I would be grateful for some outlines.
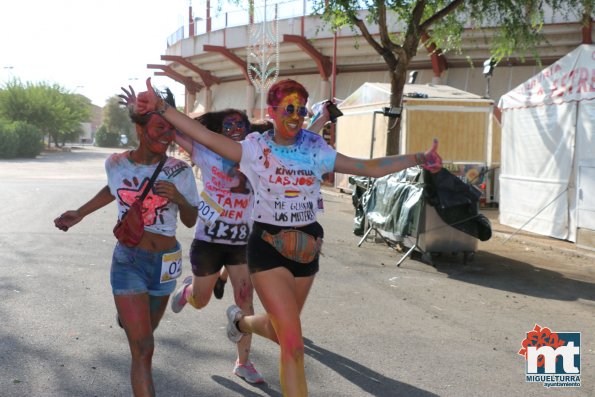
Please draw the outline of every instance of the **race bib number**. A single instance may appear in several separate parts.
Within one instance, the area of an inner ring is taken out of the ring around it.
[[[221,221],[217,221],[205,228],[205,233],[212,238],[218,240],[227,240],[231,242],[247,242],[250,230],[247,224],[237,224],[231,225]]]
[[[200,200],[197,207],[198,211],[198,216],[209,226],[213,224],[219,217],[223,211],[223,208],[217,203],[203,190],[200,195]]]
[[[164,254],[162,258],[162,266],[161,271],[160,282],[163,283],[170,282],[176,279],[181,275],[182,271],[182,253],[181,249],[175,252]]]

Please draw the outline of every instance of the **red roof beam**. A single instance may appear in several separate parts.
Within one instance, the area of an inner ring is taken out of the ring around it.
[[[193,79],[187,76],[182,75],[172,70],[169,66],[165,65],[153,64],[147,64],[147,69],[161,69],[164,75],[184,85],[189,93],[194,93],[198,92],[204,87],[193,80]]]
[[[332,63],[330,57],[325,56],[312,46],[310,42],[302,36],[283,34],[283,41],[293,43],[295,44],[312,58],[316,64],[318,70],[323,80],[328,80],[332,72]]]
[[[432,42],[428,43],[430,39],[429,35],[426,33],[422,33],[421,40],[424,46],[430,54],[433,72],[436,77],[441,77],[442,72],[449,68],[445,57],[441,50]]]
[[[203,51],[210,52],[216,52],[220,54],[238,66],[242,72],[246,81],[250,84],[250,79],[247,68],[247,63],[226,47],[211,45],[203,45]]]
[[[161,60],[174,62],[179,64],[185,67],[189,70],[197,74],[201,79],[206,87],[210,87],[214,84],[220,84],[220,79],[208,71],[200,68],[195,65],[186,59],[180,56],[166,55],[162,55]]]

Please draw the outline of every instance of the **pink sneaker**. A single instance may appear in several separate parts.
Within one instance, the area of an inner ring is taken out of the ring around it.
[[[182,285],[179,287],[171,297],[171,308],[174,313],[179,313],[183,308],[186,305],[187,301],[184,295],[185,290],[188,286],[192,284],[192,276],[187,276],[183,281]]]
[[[255,369],[253,363],[249,360],[244,364],[240,364],[237,359],[235,365],[233,372],[236,376],[244,379],[246,382],[253,383],[264,383],[265,381],[261,374]]]

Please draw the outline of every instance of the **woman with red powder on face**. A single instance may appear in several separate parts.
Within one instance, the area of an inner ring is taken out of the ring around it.
[[[176,142],[190,155],[192,163],[197,165],[201,171],[203,186],[200,196],[199,211],[194,239],[191,246],[189,255],[192,268],[192,275],[185,278],[183,283],[172,297],[171,308],[176,313],[180,312],[187,303],[198,310],[207,306],[222,269],[226,270],[224,277],[229,276],[233,289],[235,302],[245,314],[253,314],[253,288],[246,260],[246,246],[251,226],[250,216],[253,203],[253,190],[245,175],[240,172],[238,164],[224,158],[182,134],[177,134]],[[233,109],[227,109],[219,111],[209,112],[196,118],[202,125],[235,141],[242,141],[250,129],[250,124],[245,112]],[[263,383],[264,379],[249,359],[252,335],[246,335],[236,342],[237,356],[233,373],[250,383]]]
[[[230,340],[236,340],[246,333],[255,333],[280,344],[280,377],[283,396],[306,396],[308,392],[304,369],[304,350],[300,314],[319,267],[319,254],[324,230],[315,219],[321,203],[320,186],[323,174],[333,171],[342,173],[373,177],[379,177],[420,164],[434,173],[441,168],[441,159],[437,152],[437,140],[426,153],[398,155],[366,160],[351,158],[338,153],[324,141],[321,136],[301,128],[307,112],[308,91],[294,80],[280,80],[269,89],[267,101],[269,116],[274,120],[274,129],[261,134],[250,133],[243,142],[236,142],[210,131],[201,124],[170,107],[155,95],[148,78],[147,83],[148,91],[138,95],[137,108],[142,112],[159,111],[184,134],[231,161],[239,162],[241,171],[247,176],[255,192],[255,204],[252,216],[254,222],[247,246],[247,256],[252,282],[267,314],[245,315],[236,305],[227,309],[228,320],[227,333]],[[323,117],[330,117],[325,109]]]
[[[178,212],[183,225],[193,227],[197,218],[198,195],[195,179],[191,169],[185,162],[165,155],[176,133],[173,126],[156,112],[139,115],[132,105],[129,109],[131,119],[135,122],[139,144],[136,149],[110,155],[105,164],[108,183],[98,194],[78,209],[67,211],[53,221],[57,227],[65,232],[88,215],[116,199],[120,218],[141,193],[161,161],[165,159],[163,166],[143,203],[144,234],[138,245],[132,248],[117,242],[113,253],[110,277],[119,322],[126,332],[131,354],[131,383],[134,396],[155,396],[155,391],[152,378],[151,362],[154,349],[154,333],[166,309],[169,296],[175,289],[176,279],[181,273],[181,248],[175,236]],[[168,89],[167,101],[174,107],[173,97]]]

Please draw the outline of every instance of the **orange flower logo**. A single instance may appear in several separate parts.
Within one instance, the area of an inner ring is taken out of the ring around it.
[[[522,347],[517,354],[524,356],[527,360],[527,348],[530,346],[535,347],[538,349],[543,346],[549,346],[555,349],[564,345],[567,341],[560,339],[557,333],[553,332],[547,327],[543,327],[543,328],[536,324],[533,330],[527,333],[527,337],[522,341]],[[539,355],[537,366],[541,368],[544,364],[545,359],[543,355]]]

